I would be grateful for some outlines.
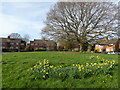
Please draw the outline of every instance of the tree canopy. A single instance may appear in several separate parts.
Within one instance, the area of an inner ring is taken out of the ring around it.
[[[46,26],[42,29],[42,33],[48,35],[48,36],[58,40],[60,39],[67,40],[76,40],[81,46],[82,48],[85,44],[92,43],[96,43],[97,41],[102,39],[114,37],[117,33],[117,28],[116,30],[117,24],[117,7],[114,3],[110,2],[59,2],[55,4],[55,5],[49,12],[47,15],[47,18],[45,22]]]

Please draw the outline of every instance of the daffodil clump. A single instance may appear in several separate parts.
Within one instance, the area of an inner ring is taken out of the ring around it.
[[[57,69],[58,71],[61,67],[62,69],[62,65],[57,66],[51,65],[49,63],[47,59],[43,59],[45,60],[42,62],[38,61],[36,65],[32,66],[34,67],[30,69],[34,71],[32,72],[38,77],[36,78],[41,78],[46,79],[52,76],[54,75],[51,74],[55,74]],[[51,76],[50,76],[50,75],[51,75]]]
[[[115,69],[118,64],[119,63],[114,61],[116,60],[110,60],[112,61],[105,59],[104,59],[98,56],[91,56],[90,59],[96,58],[95,59],[99,62],[91,63],[86,63],[85,65],[77,64],[73,64],[73,66],[78,68],[78,71],[80,71],[83,77],[88,77],[92,75],[100,75],[98,74],[102,73],[106,75],[110,75],[110,78],[113,74],[112,69],[113,71],[114,67]]]
[[[57,78],[61,79],[63,81],[67,79],[69,77],[76,79],[80,79],[90,77],[94,75],[96,75],[96,76],[100,74],[101,73],[103,73],[105,75],[109,75],[110,77],[111,78],[113,74],[113,69],[116,68],[116,67],[118,64],[119,63],[114,60],[107,60],[98,56],[91,56],[90,59],[92,60],[93,58],[97,60],[98,61],[93,63],[77,64],[73,64],[70,66],[66,66],[60,65],[56,66],[49,64],[48,60],[44,59],[44,61],[42,62],[39,61],[35,66],[32,66],[34,67],[30,69],[34,71],[33,72],[36,78],[39,79]]]

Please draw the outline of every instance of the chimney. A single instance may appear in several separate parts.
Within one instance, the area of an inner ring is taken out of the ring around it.
[[[8,39],[10,39],[10,36],[8,36]]]

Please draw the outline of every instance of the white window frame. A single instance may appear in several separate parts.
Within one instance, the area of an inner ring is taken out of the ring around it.
[[[14,49],[14,47],[10,47],[10,49]]]
[[[38,48],[41,49],[43,49],[43,47]]]
[[[16,43],[16,45],[19,45],[19,43]]]
[[[31,45],[34,45],[34,43],[31,43]]]
[[[2,47],[3,50],[5,47]]]
[[[107,47],[106,51],[110,51],[109,47],[108,49]]]
[[[19,49],[19,47],[14,47],[17,49]]]
[[[14,45],[14,43],[10,43],[10,45]]]
[[[5,45],[7,43],[3,42],[2,44]]]
[[[21,43],[21,45],[24,45],[24,43]]]
[[[38,43],[35,43],[35,45],[38,45]]]

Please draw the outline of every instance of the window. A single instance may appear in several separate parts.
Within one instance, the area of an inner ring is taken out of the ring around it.
[[[1,49],[2,49],[1,45],[0,48]]]
[[[31,45],[34,45],[34,43],[31,43]]]
[[[47,44],[42,43],[38,44],[41,46],[45,46]]]
[[[5,47],[2,47],[3,50]]]
[[[16,45],[19,45],[19,43],[16,43]]]
[[[35,43],[35,45],[40,45],[37,43]]]
[[[17,46],[16,49],[19,49]]]
[[[24,43],[21,43],[21,45],[24,45]]]
[[[106,51],[110,51],[110,49],[106,49]]]
[[[3,42],[2,44],[5,45],[7,43]]]
[[[10,45],[14,45],[14,43],[10,43]]]
[[[15,47],[10,47],[10,49],[13,49]]]

